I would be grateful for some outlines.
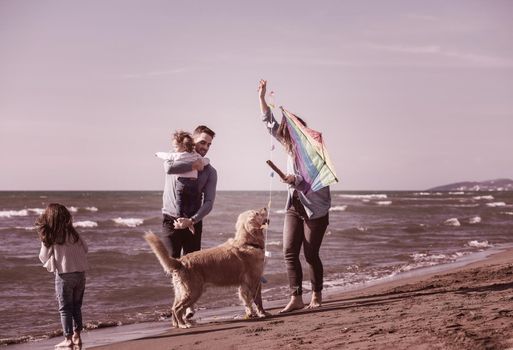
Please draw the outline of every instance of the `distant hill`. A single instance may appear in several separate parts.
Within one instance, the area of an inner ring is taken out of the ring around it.
[[[445,185],[436,187],[429,189],[429,191],[513,191],[513,180],[509,179],[496,179],[494,180],[490,180],[478,182],[462,182]]]

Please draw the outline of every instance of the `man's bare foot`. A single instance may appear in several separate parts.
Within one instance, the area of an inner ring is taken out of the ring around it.
[[[75,332],[72,337],[72,341],[74,345],[81,345],[82,343],[80,332]]]
[[[312,296],[310,304],[307,306],[307,310],[308,309],[318,308],[322,306],[322,294],[319,290],[319,292],[312,292]]]
[[[280,313],[285,313],[304,308],[304,304],[301,295],[297,296],[291,296],[291,300],[289,302],[285,307],[285,308],[280,311]]]
[[[69,337],[68,337],[66,337],[63,341],[56,345],[55,344],[55,348],[56,348],[72,347],[73,343],[70,335]]]

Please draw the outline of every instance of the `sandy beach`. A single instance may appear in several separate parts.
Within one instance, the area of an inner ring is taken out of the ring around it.
[[[94,347],[95,350],[172,349],[368,349],[513,349],[513,248],[468,265],[439,273],[432,273],[399,279],[359,290],[330,296],[326,299],[322,308],[311,311],[302,310],[284,315],[278,314],[279,308],[268,309],[274,315],[266,319],[217,321],[197,325],[190,329],[169,329],[158,335]],[[310,295],[304,295],[305,302]]]

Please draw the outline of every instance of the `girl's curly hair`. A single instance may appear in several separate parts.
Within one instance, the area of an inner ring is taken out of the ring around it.
[[[58,203],[50,203],[45,210],[40,216],[35,223],[38,235],[40,239],[47,248],[55,244],[64,244],[69,239],[73,240],[73,242],[77,242],[79,239],[79,235],[73,226],[72,217],[66,207]]]

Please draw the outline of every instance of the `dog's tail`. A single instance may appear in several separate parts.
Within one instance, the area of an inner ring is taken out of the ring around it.
[[[175,270],[179,270],[183,268],[182,263],[178,260],[171,257],[163,243],[157,235],[150,231],[145,234],[144,237],[147,242],[148,243],[161,264],[166,273],[171,274]]]

